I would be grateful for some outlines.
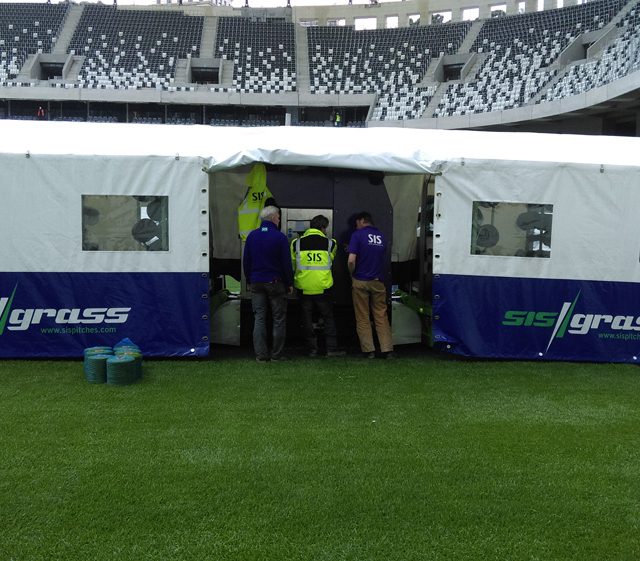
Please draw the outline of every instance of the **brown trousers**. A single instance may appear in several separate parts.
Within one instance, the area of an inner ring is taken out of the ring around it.
[[[387,316],[386,289],[384,284],[378,280],[364,281],[353,279],[352,284],[352,296],[354,308],[357,334],[359,339],[362,352],[366,353],[375,352],[370,316],[370,311],[373,316],[376,332],[380,345],[380,352],[393,352],[393,343],[391,330]]]

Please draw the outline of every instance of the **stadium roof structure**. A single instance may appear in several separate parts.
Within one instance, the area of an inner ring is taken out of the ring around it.
[[[205,171],[217,171],[257,162],[279,165],[326,167],[380,171],[394,173],[440,173],[447,162],[459,162],[464,160],[548,162],[639,167],[640,138],[567,135],[540,133],[396,129],[392,128],[366,129],[287,127],[240,128],[191,125],[163,125],[8,121],[0,121],[0,153],[9,154],[132,157],[185,157],[200,158]]]

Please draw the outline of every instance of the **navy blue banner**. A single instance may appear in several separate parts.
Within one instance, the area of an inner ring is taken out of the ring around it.
[[[433,336],[437,346],[453,353],[468,356],[503,358],[637,363],[640,353],[640,286],[636,283],[490,277],[440,274],[434,277]]]
[[[112,345],[127,337],[139,346],[144,356],[206,356],[209,351],[209,324],[208,275],[201,273],[7,273],[0,273],[0,357],[8,358],[37,357],[69,357],[82,356],[84,348],[101,345]]]

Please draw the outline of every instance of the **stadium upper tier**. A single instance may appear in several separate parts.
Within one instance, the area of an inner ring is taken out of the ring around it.
[[[378,93],[396,89],[404,85],[415,85],[420,82],[433,58],[456,53],[471,26],[471,21],[444,25],[414,26],[407,28],[357,31],[350,27],[308,27],[308,46],[310,89],[311,93]]]
[[[592,59],[570,65],[560,77],[558,81],[548,87],[542,96],[541,101],[551,101],[573,95],[577,95],[589,90],[606,85],[637,70],[640,65],[640,12],[640,3],[636,3],[617,23],[613,34],[614,38],[600,54]]]
[[[349,94],[366,93],[379,94],[372,115],[373,119],[398,118],[413,118],[421,116],[436,89],[418,87],[433,59],[456,53],[472,25],[471,21],[444,25],[414,26],[406,28],[357,31],[350,27],[308,27],[308,47],[310,92],[314,94]]]
[[[448,86],[447,90],[433,116],[461,115],[470,112],[478,113],[517,107],[528,104],[560,71],[553,66],[560,54],[581,35],[603,28],[622,8],[625,0],[597,0],[589,3],[566,8],[492,19],[484,23],[470,51],[485,55],[485,59],[476,73],[472,81]]]
[[[294,24],[278,21],[254,21],[240,17],[221,17],[218,22],[216,50],[214,54],[225,60],[233,61],[233,75],[231,87],[239,92],[252,93],[277,93],[296,90],[296,69]]]
[[[199,57],[203,20],[186,16],[181,13],[161,11],[140,11],[115,9],[111,6],[87,4],[83,11],[70,43],[68,53],[85,57],[78,79],[79,86],[90,88],[108,87],[121,88],[168,88],[174,81],[177,61],[189,57]]]
[[[0,4],[0,99],[54,99],[61,88],[59,99],[111,101],[107,95],[93,90],[118,90],[118,102],[134,101],[181,104],[241,105],[249,102],[267,105],[310,107],[352,105],[369,105],[368,121],[426,120],[482,114],[549,103],[599,88],[630,75],[640,67],[640,4],[623,0],[596,0],[579,5],[481,20],[358,31],[352,26],[299,26],[280,16],[270,18],[268,10],[257,11],[255,16],[203,15],[199,12],[165,7],[139,9],[97,4]],[[132,90],[139,93],[130,100],[126,97]],[[26,86],[30,93],[16,94]],[[154,91],[156,97],[139,97]],[[59,75],[49,67],[57,65]]]
[[[63,21],[67,12],[67,5],[6,3],[0,5],[0,83],[4,83],[8,79],[18,75],[29,55],[36,53],[46,53],[50,52],[56,41]]]

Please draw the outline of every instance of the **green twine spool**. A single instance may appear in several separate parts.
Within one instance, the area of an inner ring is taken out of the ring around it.
[[[137,379],[142,379],[142,367],[143,355],[139,349],[135,349],[131,347],[121,348],[116,349],[115,356],[126,356],[133,357],[135,361],[136,365],[136,371]]]
[[[125,352],[136,352],[141,353],[141,351],[139,347],[135,345],[123,345],[119,346],[113,348],[115,349],[113,350],[114,354],[121,354]]]
[[[94,346],[96,347],[91,347],[84,349],[84,356],[86,357],[90,355],[101,354],[113,354],[113,349],[108,346]]]
[[[107,383],[111,385],[127,385],[136,382],[139,378],[138,371],[139,367],[134,357],[127,355],[115,355],[108,358],[106,362],[106,369]]]
[[[113,352],[117,351],[121,349],[123,350],[128,349],[134,349],[137,351],[141,350],[139,346],[132,342],[128,342],[130,343],[116,343],[113,347]]]
[[[109,354],[88,354],[84,360],[84,372],[87,382],[99,384],[107,382],[107,360],[114,355]]]
[[[112,355],[113,351],[111,347],[107,346],[96,346],[94,347],[85,348],[83,353],[84,359],[84,364],[83,368],[85,376],[87,380],[93,383],[103,383],[107,380],[103,380],[99,382],[93,380],[95,373],[91,368],[87,359],[91,356],[100,355]]]

